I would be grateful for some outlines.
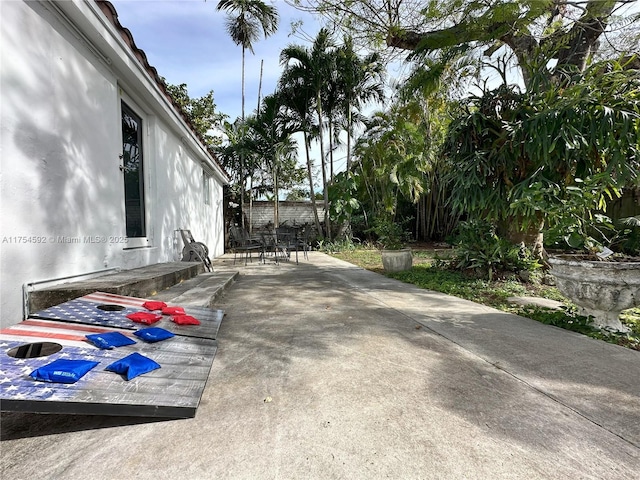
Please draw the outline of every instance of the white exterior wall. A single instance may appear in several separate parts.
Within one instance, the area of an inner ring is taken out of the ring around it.
[[[223,254],[222,184],[225,177],[172,108],[153,80],[137,61],[116,30],[93,2],[81,0],[72,2],[0,2],[0,59],[1,131],[0,156],[1,228],[0,235],[1,327],[21,321],[23,313],[23,286],[28,283],[86,273],[107,268],[132,268],[155,263],[179,260],[182,242],[176,234],[178,228],[190,228],[196,240],[206,243],[212,257]],[[145,196],[147,237],[142,248],[132,248],[139,240],[126,241],[123,173],[119,169],[122,150],[120,103],[123,99],[142,118],[144,129]],[[203,166],[211,173],[209,206],[205,204],[202,178]]]

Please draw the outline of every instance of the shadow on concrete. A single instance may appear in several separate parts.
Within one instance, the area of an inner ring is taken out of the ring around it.
[[[227,375],[288,376],[293,365],[302,358],[322,362],[338,353],[337,363],[349,360],[348,352],[369,357],[363,368],[381,367],[381,373],[390,365],[415,371],[404,380],[424,384],[423,399],[463,419],[471,427],[500,436],[514,443],[533,444],[544,449],[566,449],[573,444],[572,422],[575,414],[589,420],[596,431],[601,427],[632,445],[640,446],[640,388],[632,378],[639,373],[637,353],[570,332],[444,295],[436,294],[348,265],[339,264],[326,268],[307,263],[302,265],[266,266],[248,269],[222,301],[228,316],[221,329],[221,338],[235,349],[234,355],[243,358]],[[381,392],[390,388],[390,384],[380,383]],[[272,268],[262,275],[260,268]],[[371,347],[378,353],[371,357]]]
[[[112,416],[84,415],[44,414],[16,412],[1,412],[0,417],[2,427],[0,431],[0,441],[14,440],[24,438],[39,437],[91,430],[160,422],[171,420],[164,418],[118,417]]]

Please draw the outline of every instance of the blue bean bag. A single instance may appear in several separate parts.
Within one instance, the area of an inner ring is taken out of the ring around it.
[[[136,343],[134,340],[119,332],[109,332],[105,333],[86,335],[86,338],[89,342],[102,349],[110,349],[117,347],[134,344]]]
[[[134,332],[134,335],[150,343],[161,341],[175,336],[173,333],[162,328],[158,327],[153,327],[149,328],[145,328]]]
[[[151,359],[135,352],[107,366],[105,370],[124,375],[127,381],[145,373],[161,368],[161,366]]]
[[[76,382],[97,365],[99,362],[83,360],[74,360],[58,359],[31,372],[29,375],[36,380],[49,382],[71,384]]]

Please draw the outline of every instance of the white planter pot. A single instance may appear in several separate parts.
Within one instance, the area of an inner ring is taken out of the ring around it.
[[[412,252],[410,248],[406,248],[399,250],[382,250],[382,261],[385,271],[390,272],[398,272],[412,269]]]
[[[561,255],[556,257],[549,258],[549,263],[552,267],[550,273],[555,277],[557,286],[561,293],[579,306],[583,315],[590,315],[594,317],[593,323],[596,327],[620,331],[625,330],[619,319],[619,315],[622,310],[640,305],[640,262],[618,262],[592,261],[576,259],[569,255]]]

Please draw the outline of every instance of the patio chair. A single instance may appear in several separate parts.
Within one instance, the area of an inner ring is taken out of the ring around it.
[[[303,252],[303,257],[308,261],[308,253],[311,249],[311,236],[313,228],[312,225],[307,223],[304,227],[298,239],[299,245]]]
[[[298,238],[298,229],[286,227],[280,227],[276,229],[277,242],[280,249],[283,254],[283,259],[289,260],[292,251],[295,251],[296,255],[296,262],[298,265],[298,250],[300,246]]]
[[[272,254],[276,264],[278,264],[280,259],[287,259],[287,252],[283,248],[281,242],[279,242],[277,232],[273,231],[268,231],[266,232],[261,232],[261,241],[263,248],[262,255],[263,263],[266,263],[267,254]]]
[[[245,266],[247,265],[247,261],[252,259],[253,252],[258,252],[263,253],[263,245],[259,241],[250,239],[248,232],[241,227],[235,226],[230,227],[229,235],[230,247],[234,254],[234,263],[235,265],[238,254],[243,255],[244,253],[245,262]]]
[[[209,251],[207,247],[204,243],[195,241],[193,236],[189,230],[181,230],[179,231],[183,240],[184,246],[182,253],[182,261],[193,262],[202,262],[206,271],[211,272],[213,271],[212,264],[209,255]]]

